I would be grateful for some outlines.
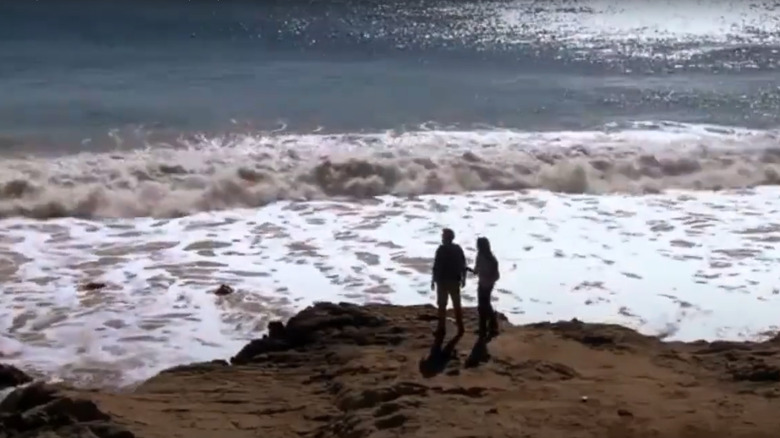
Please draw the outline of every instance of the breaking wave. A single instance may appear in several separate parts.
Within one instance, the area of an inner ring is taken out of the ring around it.
[[[61,157],[7,157],[0,161],[0,217],[22,216],[41,219],[58,217],[107,218],[150,216],[155,217],[175,217],[202,211],[261,206],[277,200],[364,199],[387,194],[406,196],[488,190],[518,190],[535,188],[568,193],[655,193],[668,189],[716,190],[780,184],[780,144],[777,131],[760,131],[670,123],[640,123],[628,129],[581,132],[519,132],[493,129],[473,132],[431,131],[325,135],[253,134],[181,138],[170,144],[157,144],[141,150],[78,154]]]

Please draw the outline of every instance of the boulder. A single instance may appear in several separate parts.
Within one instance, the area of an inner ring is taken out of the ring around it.
[[[134,435],[122,427],[110,422],[110,416],[100,410],[93,401],[69,397],[61,393],[55,388],[41,382],[34,383],[15,389],[0,403],[0,429],[9,437],[48,437],[133,438]]]
[[[252,341],[244,347],[231,359],[231,363],[237,365],[249,363],[259,356],[267,353],[284,351],[301,348],[316,344],[329,344],[348,343],[362,345],[369,343],[377,337],[376,329],[386,326],[387,321],[382,317],[361,306],[347,303],[317,303],[300,312],[291,318],[286,325],[280,321],[271,322],[268,327],[268,334],[261,338]]]

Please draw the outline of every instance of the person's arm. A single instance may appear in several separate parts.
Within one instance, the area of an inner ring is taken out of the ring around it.
[[[431,284],[433,284],[437,281],[440,276],[441,265],[442,261],[442,246],[439,246],[435,253],[434,261],[432,269],[432,273]]]
[[[480,270],[482,269],[482,265],[481,261],[482,257],[481,258],[479,254],[476,256],[474,268],[472,269],[472,273],[476,275],[478,275]]]
[[[500,278],[499,262],[496,259],[495,268],[495,279],[497,282]]]
[[[460,246],[458,245],[457,247],[458,251],[458,255],[460,264],[460,268],[462,279],[462,284],[465,285],[467,273],[468,271],[468,266],[466,261],[465,254]]]

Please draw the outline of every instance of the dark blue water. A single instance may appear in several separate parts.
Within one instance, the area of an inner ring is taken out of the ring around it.
[[[776,6],[765,4],[752,23],[743,16],[734,18],[735,37],[703,33],[700,38],[679,37],[686,29],[673,28],[667,36],[642,40],[604,31],[633,12],[602,2],[457,2],[247,1],[243,2],[191,1],[8,1],[0,3],[0,146],[6,150],[76,150],[110,144],[112,131],[130,139],[137,132],[162,138],[182,133],[268,130],[284,125],[288,131],[373,132],[389,129],[413,130],[427,121],[450,130],[492,126],[535,131],[597,129],[609,123],[656,120],[763,128],[780,126],[780,42]],[[584,18],[602,16],[604,24],[597,28]],[[506,21],[507,12],[522,18]],[[732,3],[730,11],[740,11],[739,3]]]

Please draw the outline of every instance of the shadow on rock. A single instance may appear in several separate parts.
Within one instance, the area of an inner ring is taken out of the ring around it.
[[[481,364],[488,361],[491,358],[488,348],[489,339],[481,337],[477,337],[477,338],[467,359],[466,358],[465,367],[468,368],[472,368],[477,367]]]
[[[442,349],[443,340],[443,336],[436,336],[436,337],[427,357],[420,360],[419,369],[422,376],[426,378],[431,378],[443,372],[450,360],[456,356],[455,347],[463,335],[459,334],[452,338]]]

